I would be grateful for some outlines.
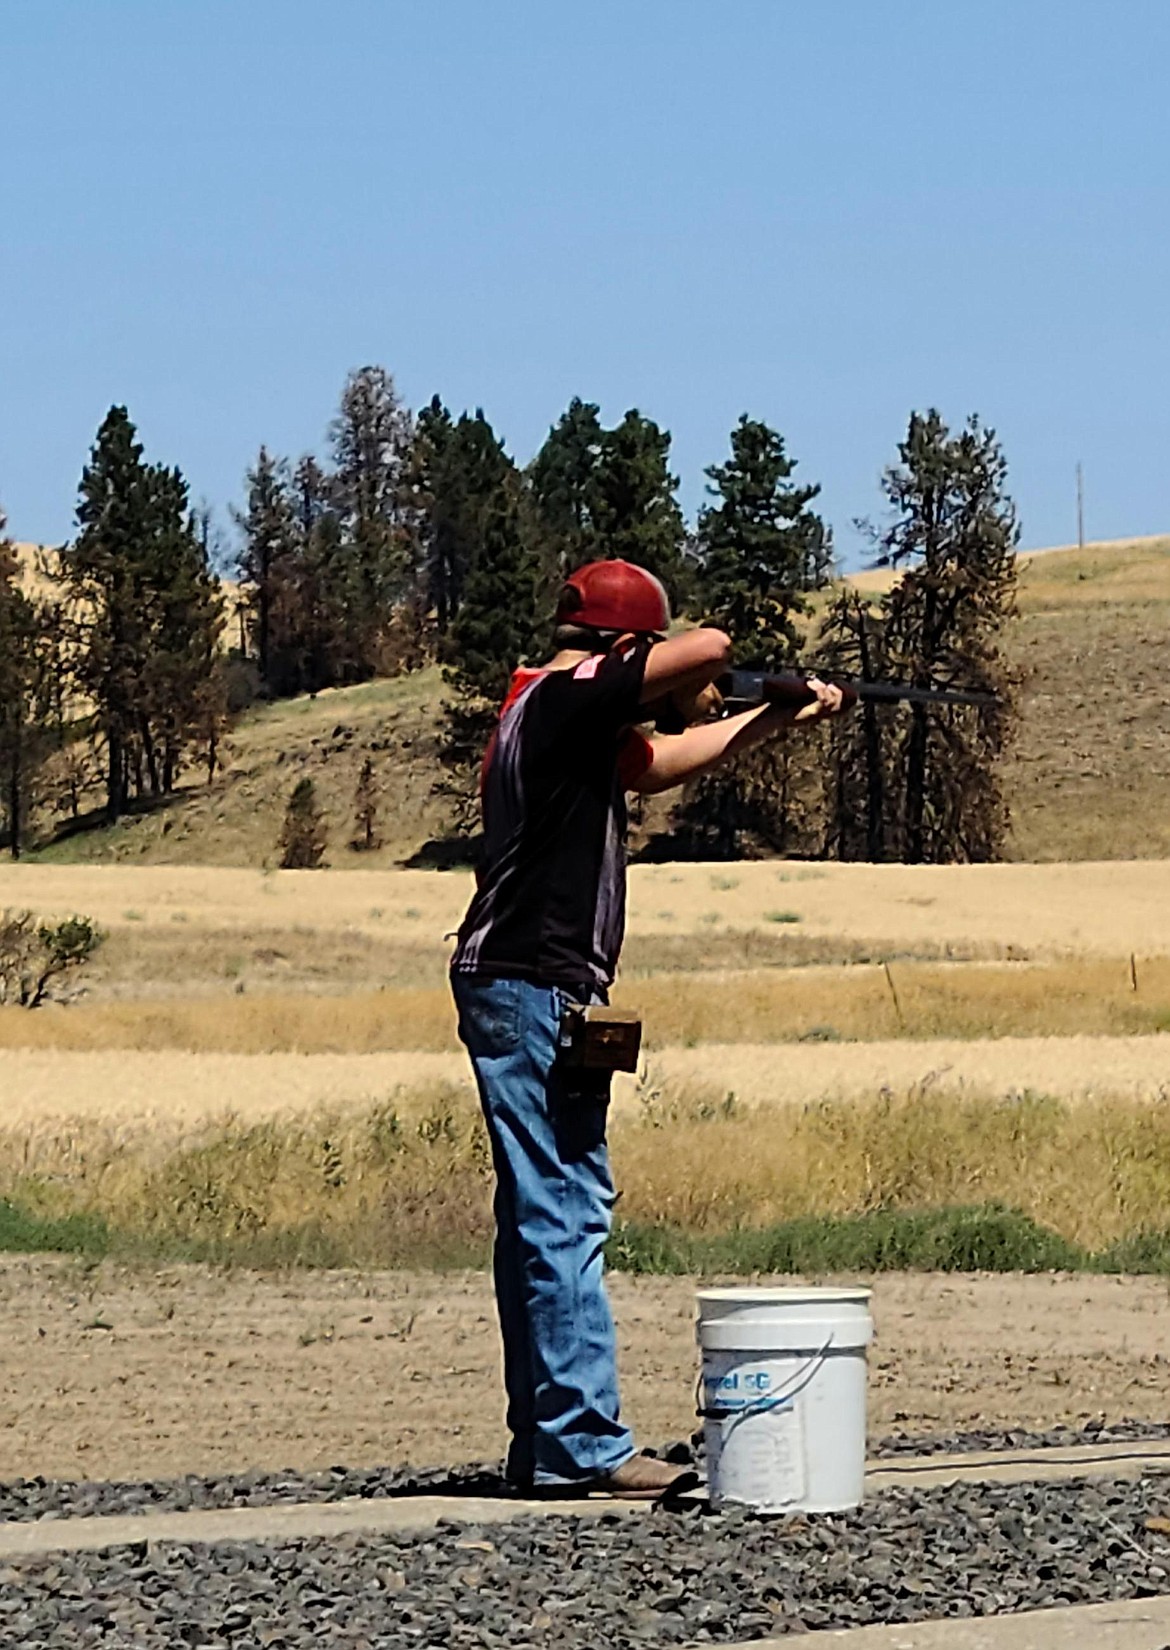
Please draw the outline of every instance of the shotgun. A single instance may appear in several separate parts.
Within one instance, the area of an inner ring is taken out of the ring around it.
[[[813,701],[816,696],[807,684],[806,675],[815,673],[786,672],[768,673],[736,669],[724,674],[715,684],[723,698],[725,711],[735,713],[767,703],[796,710]],[[988,706],[998,703],[996,694],[987,691],[828,677],[823,678],[844,689],[847,702],[904,703],[949,706]]]

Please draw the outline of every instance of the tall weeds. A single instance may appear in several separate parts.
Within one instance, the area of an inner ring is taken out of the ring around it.
[[[645,1092],[638,1116],[615,1115],[612,1141],[623,1226],[709,1243],[796,1222],[997,1205],[1027,1218],[1070,1244],[1095,1253],[1126,1242],[1134,1251],[1170,1225],[1170,1105],[1101,1098],[1069,1104],[1039,1094],[999,1101],[923,1088],[847,1102],[747,1110],[718,1095]],[[377,1265],[483,1263],[490,1243],[490,1160],[484,1127],[473,1102],[459,1089],[399,1095],[364,1111],[221,1123],[185,1133],[99,1125],[0,1132],[0,1198],[26,1215],[59,1222],[76,1216],[100,1223],[119,1245],[222,1260]]]

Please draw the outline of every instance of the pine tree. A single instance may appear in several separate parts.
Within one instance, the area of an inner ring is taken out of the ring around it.
[[[189,615],[191,644],[188,659],[197,666],[190,678],[190,697],[187,716],[188,734],[201,754],[209,786],[213,781],[219,765],[221,745],[229,724],[229,674],[221,640],[228,619],[221,587],[213,572],[213,535],[209,510],[199,510],[191,517],[191,537],[198,549],[189,569],[192,576]]]
[[[363,761],[355,791],[354,802],[355,831],[350,846],[359,851],[371,851],[380,846],[377,831],[377,823],[380,800],[380,791],[375,775],[372,758],[368,756]]]
[[[523,530],[519,477],[513,471],[490,494],[483,504],[481,538],[465,585],[463,601],[453,626],[451,660],[445,672],[447,681],[464,697],[498,704],[505,692],[512,670],[526,658],[534,646],[534,597],[532,560]]]
[[[733,638],[735,663],[759,669],[778,669],[794,664],[802,642],[796,619],[809,610],[801,591],[828,538],[822,520],[808,507],[820,492],[817,486],[797,487],[790,479],[795,466],[778,431],[744,414],[731,434],[729,461],[708,468],[710,504],[700,511],[695,540],[705,623],[717,624]],[[747,849],[775,852],[811,851],[817,841],[820,804],[814,773],[816,750],[781,734],[690,786],[676,815],[677,828],[693,853],[720,858],[737,858]]]
[[[4,819],[10,856],[16,860],[22,851],[24,829],[30,806],[32,781],[46,754],[51,679],[41,607],[21,589],[19,560],[14,546],[5,537],[5,516],[0,510],[0,816]]]
[[[279,607],[286,585],[294,577],[291,564],[295,551],[295,526],[287,463],[272,456],[262,444],[255,465],[246,473],[247,510],[235,512],[235,520],[244,538],[237,560],[237,571],[252,617],[252,631],[261,680],[270,691],[281,691],[273,664],[280,648],[274,649],[274,605]]]
[[[663,581],[676,608],[686,593],[683,554],[685,527],[676,495],[678,480],[668,469],[670,434],[632,408],[617,426],[603,434],[596,472],[596,503],[594,507],[595,545],[608,557],[625,559],[647,568]]]
[[[274,603],[274,648],[281,648],[283,692],[316,691],[343,681],[346,630],[344,608],[346,582],[343,567],[345,558],[340,520],[332,504],[330,479],[315,458],[309,454],[302,456],[293,473],[294,550],[286,565],[282,563]]]
[[[434,578],[432,589],[441,633],[447,639],[441,655],[450,661],[456,657],[460,643],[454,633],[470,581],[503,492],[515,492],[519,481],[516,468],[480,407],[472,415],[465,412],[445,433],[443,447],[430,479],[434,511],[442,526],[442,544],[434,546],[443,559],[430,562]]]
[[[833,581],[836,570],[836,564],[832,530],[816,516],[816,530],[811,533],[805,549],[802,563],[800,589],[806,592],[816,592],[827,588]]]
[[[112,822],[125,810],[129,785],[129,762],[135,736],[142,679],[149,651],[147,611],[141,597],[143,546],[150,538],[150,497],[141,445],[125,408],[115,405],[105,417],[81,481],[77,518],[80,532],[63,556],[63,572],[80,618],[76,670],[80,691],[95,705],[98,724],[105,741],[107,764],[107,815]]]
[[[508,470],[481,505],[481,535],[465,583],[461,605],[452,626],[445,679],[455,693],[445,707],[445,731],[441,754],[448,777],[439,787],[453,805],[458,829],[469,829],[475,814],[475,775],[513,669],[531,655],[537,644],[537,579],[531,543],[526,527],[523,481],[509,459]]]
[[[407,601],[413,588],[415,536],[406,508],[406,466],[413,439],[413,419],[399,398],[391,376],[383,367],[366,366],[350,374],[343,390],[339,411],[330,429],[334,469],[331,489],[340,524],[340,551],[335,570],[341,574],[340,607],[345,643],[342,679],[359,679],[373,673],[380,664],[379,644],[397,606]]]
[[[189,508],[186,484],[178,470],[146,464],[125,407],[113,407],[104,421],[81,481],[77,537],[61,556],[62,579],[74,615],[73,672],[78,691],[94,705],[96,721],[107,746],[107,816],[113,821],[124,811],[131,791],[161,795],[172,789],[187,750],[203,732],[196,710],[205,685],[215,669],[222,618],[218,584]]]
[[[178,470],[152,466],[148,472],[153,508],[151,555],[146,565],[147,580],[144,596],[150,612],[149,655],[144,673],[139,728],[151,793],[155,796],[172,792],[187,750],[217,739],[218,731],[211,716],[218,677],[219,646],[224,623],[219,584],[211,568],[209,524],[188,510],[188,488]]]
[[[278,843],[281,853],[280,866],[286,869],[307,869],[320,868],[327,842],[324,816],[317,801],[315,786],[312,778],[304,777],[297,782],[290,796]]]
[[[614,553],[602,540],[598,521],[602,508],[599,474],[605,440],[597,405],[573,397],[565,413],[552,428],[527,473],[543,542],[550,560],[550,575],[558,584],[569,571],[591,561],[605,558]]]
[[[438,395],[417,416],[413,443],[405,470],[421,543],[421,581],[426,611],[434,614],[439,637],[445,636],[458,607],[466,565],[466,549],[460,529],[458,503],[452,477],[455,425]]]
[[[788,458],[782,436],[767,425],[744,414],[731,434],[731,460],[708,468],[708,493],[719,501],[700,510],[697,537],[702,573],[705,620],[723,627],[734,640],[736,662],[761,669],[776,669],[793,662],[802,640],[795,619],[809,610],[801,592],[822,551],[826,535],[823,521],[808,507],[820,492],[819,486],[798,487],[790,481],[796,462]]]
[[[955,437],[934,410],[911,416],[907,437],[899,446],[899,463],[887,470],[882,487],[895,515],[879,541],[882,562],[902,572],[882,604],[888,664],[900,679],[921,686],[959,686],[993,692],[996,701],[982,708],[911,705],[901,716],[889,783],[896,799],[897,856],[911,863],[989,860],[1001,854],[1009,822],[996,766],[1011,738],[1014,722],[1013,677],[1002,652],[1002,631],[1015,612],[1019,529],[1015,508],[1006,491],[1006,462],[996,436],[973,416]]]

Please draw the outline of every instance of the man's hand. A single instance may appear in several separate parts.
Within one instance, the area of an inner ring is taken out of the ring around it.
[[[827,683],[818,677],[812,675],[806,679],[806,686],[816,694],[816,699],[795,712],[790,719],[795,723],[813,722],[842,713],[856,703],[857,695],[833,683]]]

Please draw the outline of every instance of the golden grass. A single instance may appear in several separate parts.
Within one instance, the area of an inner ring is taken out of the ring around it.
[[[1166,1226],[1170,1201],[1170,1110],[1108,1095],[1077,1107],[1044,1097],[1005,1101],[917,1088],[846,1103],[743,1113],[711,1092],[681,1090],[613,1120],[613,1150],[623,1218],[702,1234],[763,1225],[808,1214],[853,1214],[881,1208],[917,1210],[991,1201],[1009,1204],[1089,1249]],[[296,1120],[239,1121],[168,1133],[96,1123],[0,1131],[0,1194],[47,1215],[88,1211],[125,1236],[219,1244],[310,1231],[358,1262],[402,1263],[420,1246],[441,1243],[453,1251],[488,1237],[490,1164],[484,1131],[473,1102],[462,1092],[434,1088],[414,1104],[401,1096],[354,1114],[320,1111]]]
[[[1091,542],[1084,547],[1064,546],[1020,552],[1019,561],[1021,610],[1026,613],[1054,606],[1099,604],[1103,602],[1170,601],[1170,535],[1154,535],[1132,539]],[[892,588],[900,576],[894,569],[871,569],[847,575],[843,582],[876,598]]]
[[[711,936],[783,929],[818,941],[866,943],[877,956],[919,947],[1035,957],[1078,954],[1115,956],[1170,953],[1170,859],[1111,863],[924,866],[758,862],[715,868],[708,865],[639,865],[630,874],[630,939],[693,939],[699,955]],[[364,934],[445,956],[474,886],[470,874],[405,870],[274,872],[192,866],[72,866],[21,864],[0,866],[0,907],[30,907],[46,918],[82,912],[121,935],[169,925],[208,928],[255,938],[273,930]],[[791,915],[795,922],[771,923],[768,913]]]
[[[1072,546],[1025,554],[1021,559],[1020,602],[1024,614],[1057,607],[1066,608],[1118,603],[1131,604],[1170,601],[1170,536],[1160,536],[1086,544],[1084,551]]]
[[[660,976],[623,985],[614,1000],[643,1014],[650,1046],[806,1040],[874,1041],[903,1037],[934,1039],[1099,1035],[1122,1036],[1170,1029],[1170,958],[1159,958],[1134,965],[1139,990],[1133,990],[1130,962],[1091,959],[1048,964],[958,964],[908,963],[776,971],[762,970],[719,976]]]
[[[858,1043],[731,1043],[659,1050],[649,1056],[649,1080],[664,1088],[698,1085],[734,1095],[738,1103],[764,1107],[819,1103],[823,1099],[848,1101],[880,1091],[924,1084],[1007,1098],[1028,1091],[1043,1091],[1071,1100],[1094,1099],[1113,1092],[1148,1102],[1164,1103],[1170,1096],[1170,1038],[1163,1036],[1006,1038],[962,1041],[910,1040]],[[618,1087],[618,1107],[624,1106],[629,1090]],[[440,1056],[404,1056],[413,1060]]]
[[[111,932],[85,971],[85,1000],[181,998],[272,990],[307,993],[363,991],[374,985],[442,986],[448,969],[445,948],[400,942],[393,934],[379,935],[351,930],[276,929],[257,931],[203,927],[179,916],[169,924],[131,924]]]
[[[46,1013],[0,1008],[0,1047],[88,1051],[123,1050],[237,1054],[295,1053],[359,1055],[396,1050],[455,1050],[458,1046],[450,994],[445,986],[428,990],[401,989],[348,995],[266,994],[217,998],[120,1001],[50,1007]]]
[[[1170,600],[1055,605],[1023,615],[1013,646],[1013,655],[1023,672],[1019,734],[1005,765],[1003,779],[1014,822],[1008,852],[1018,860],[1158,859],[1170,851],[1170,703],[1161,666],[1170,645]]]
[[[414,1051],[366,1054],[186,1054],[169,1050],[81,1053],[53,1049],[5,1051],[0,1127],[60,1127],[75,1121],[158,1129],[162,1135],[233,1115],[244,1122],[303,1117],[322,1107],[354,1114],[393,1095],[429,1093],[438,1085],[473,1093],[471,1069],[463,1053]],[[1036,1090],[1078,1101],[1115,1093],[1146,1102],[1164,1102],[1170,1092],[1170,1037],[1023,1038],[957,1042],[908,1040],[867,1043],[712,1044],[655,1051],[638,1079],[619,1076],[614,1085],[614,1116],[638,1110],[643,1094],[699,1087],[733,1095],[738,1104],[773,1109],[870,1096],[879,1091],[926,1085],[1004,1098]]]
[[[349,929],[273,929],[254,932],[198,926],[181,917],[168,924],[131,923],[112,931],[85,972],[85,1001],[240,995],[256,992],[343,993],[393,986],[416,988],[445,986],[450,946],[400,942],[392,933],[382,936]],[[707,931],[700,949],[688,935],[631,935],[623,950],[622,971],[625,979],[664,973],[830,965],[871,961],[887,955],[887,948],[839,936],[806,936],[793,925],[769,925],[756,929]],[[981,959],[1003,955],[999,947],[949,947],[926,941],[888,953],[907,959]]]
[[[658,975],[621,983],[614,1002],[642,1014],[648,1048],[707,1044],[1017,1037],[1130,1036],[1170,1030],[1170,958],[1135,961],[1088,959],[1043,965],[909,963]],[[115,1049],[234,1053],[368,1054],[392,1051],[445,1051],[459,1048],[450,993],[445,984],[427,989],[392,988],[371,992],[327,995],[266,993],[240,996],[106,1001],[45,1008],[34,1014],[14,1007],[0,1008],[0,1047],[98,1051]]]
[[[176,1128],[202,1127],[207,1121],[234,1115],[249,1123],[274,1117],[294,1118],[324,1107],[357,1112],[401,1091],[432,1091],[439,1085],[472,1089],[472,1073],[463,1054],[418,1052],[370,1054],[190,1054],[171,1050],[76,1052],[49,1049],[4,1052],[0,1126],[60,1126],[73,1120],[157,1129],[163,1137]]]

